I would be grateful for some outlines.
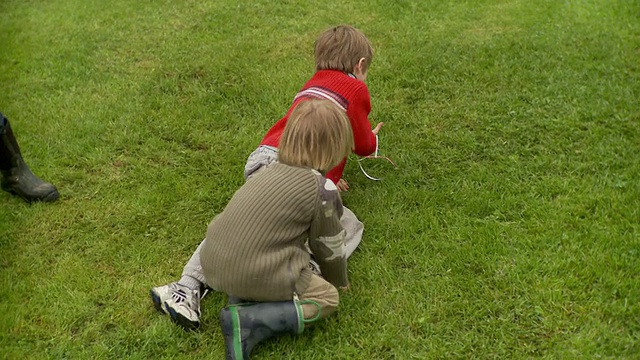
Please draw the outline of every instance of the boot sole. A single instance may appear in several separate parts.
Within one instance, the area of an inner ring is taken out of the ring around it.
[[[17,196],[30,203],[35,202],[54,202],[59,199],[59,191],[54,191],[42,197],[31,197],[25,194],[23,194],[15,190],[11,187],[7,186],[2,186],[2,190],[3,190],[13,195]]]
[[[53,192],[47,195],[43,198],[38,200],[31,200],[33,201],[52,202],[53,202],[59,199],[59,193],[56,191]]]

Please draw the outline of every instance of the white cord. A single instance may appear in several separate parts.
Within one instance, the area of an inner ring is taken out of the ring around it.
[[[363,174],[369,179],[375,181],[379,181],[382,179],[378,178],[375,178],[371,176],[366,172],[361,164],[362,159],[363,160],[367,158],[365,157],[358,159],[358,164]],[[375,134],[376,144],[374,155],[374,157],[377,157],[378,155],[379,143],[379,139],[377,134]]]

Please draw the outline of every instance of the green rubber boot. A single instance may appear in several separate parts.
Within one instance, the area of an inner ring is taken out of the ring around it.
[[[320,310],[315,318],[308,320],[304,320],[301,304],[306,301],[294,301],[259,303],[244,303],[229,305],[221,310],[220,321],[225,342],[226,360],[248,360],[253,347],[262,341],[275,336],[286,334],[292,334],[297,335],[303,332],[305,324],[315,321],[320,317]],[[309,302],[319,306],[316,302]]]

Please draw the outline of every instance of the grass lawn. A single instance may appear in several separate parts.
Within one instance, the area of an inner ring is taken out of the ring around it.
[[[640,359],[640,2],[633,0],[478,0],[230,1],[175,1],[5,0],[0,5],[0,110],[9,118],[28,164],[36,174],[58,186],[62,198],[55,204],[28,204],[4,192],[0,193],[0,359],[74,359],[221,359],[225,354],[217,316],[226,299],[218,293],[204,299],[201,331],[184,332],[154,310],[147,293],[151,287],[176,280],[213,218],[242,183],[243,163],[267,130],[285,112],[297,91],[313,72],[313,40],[327,26],[349,22],[367,34],[377,51],[367,81],[372,97],[372,122],[385,121],[380,137],[382,151],[399,165],[378,183],[364,178],[352,158],[344,174],[352,187],[342,198],[365,224],[365,239],[350,261],[351,290],[342,294],[339,313],[296,337],[286,336],[256,347],[252,359],[511,359],[515,358]]]

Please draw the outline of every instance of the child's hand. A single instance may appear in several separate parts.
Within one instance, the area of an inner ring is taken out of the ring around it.
[[[340,192],[344,192],[348,191],[349,187],[348,183],[343,179],[341,178],[336,185],[336,186]]]
[[[372,131],[374,134],[375,135],[377,135],[379,131],[384,124],[383,122],[379,122],[376,126]]]
[[[350,284],[349,284],[346,286],[339,287],[339,290],[342,291],[346,291],[350,289]]]

